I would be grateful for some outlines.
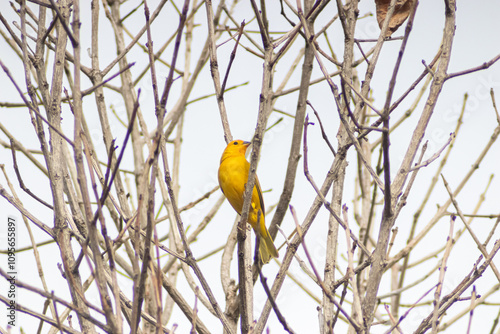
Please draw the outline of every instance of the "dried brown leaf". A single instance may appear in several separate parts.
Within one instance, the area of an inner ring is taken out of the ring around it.
[[[402,25],[409,15],[413,4],[415,0],[397,0],[395,9],[394,13],[390,19],[389,26],[388,30],[385,37],[389,37]],[[386,17],[389,5],[392,0],[375,0],[377,17],[377,20],[380,28],[382,28],[384,22]]]

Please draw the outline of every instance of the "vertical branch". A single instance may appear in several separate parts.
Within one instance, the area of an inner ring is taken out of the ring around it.
[[[214,17],[211,0],[207,0],[205,3],[207,13],[208,35],[208,47],[210,58],[210,70],[212,77],[218,106],[224,132],[225,141],[228,143],[232,140],[232,135],[229,126],[226,109],[223,97],[224,92],[221,87],[219,68],[218,69],[217,51],[215,33],[214,21]]]
[[[251,230],[248,229],[247,224],[247,219],[243,220],[243,214],[237,226],[237,243],[238,271],[239,299],[240,323],[241,333],[249,333],[251,324],[253,320],[253,280],[251,266],[251,262],[252,258],[250,250],[251,248]]]
[[[343,219],[345,223],[347,228],[345,229],[346,243],[348,255],[348,265],[346,275],[348,277],[348,281],[352,288],[353,294],[353,301],[352,312],[351,310],[353,320],[358,323],[362,323],[361,300],[360,302],[361,297],[359,293],[357,285],[354,279],[354,249],[351,245],[350,230],[348,221],[347,210],[347,206],[344,204],[342,208]],[[349,331],[353,331],[354,327],[350,327]]]
[[[296,174],[300,158],[300,150],[302,134],[307,104],[307,100],[313,67],[314,55],[314,50],[308,42],[306,46],[302,68],[299,95],[297,102],[294,124],[289,156],[283,189],[274,215],[270,225],[269,232],[273,239],[276,237],[278,229],[284,218],[294,190]],[[311,30],[314,22],[308,21]]]
[[[99,241],[99,237],[95,222],[92,218],[94,216],[92,211],[88,189],[87,180],[83,161],[82,140],[83,130],[82,132],[83,114],[81,101],[80,80],[80,50],[78,46],[74,46],[75,66],[74,101],[74,154],[78,176],[78,180],[82,197],[89,234],[89,243],[93,254],[95,267],[95,277],[102,307],[105,313],[107,321],[113,331],[117,331],[118,327],[117,320],[113,313],[111,305],[111,300],[108,293],[103,262],[100,252]],[[78,12],[75,18],[75,25],[80,25]],[[77,30],[78,34],[75,38],[79,38],[79,31]],[[59,29],[59,34],[61,33],[62,29]],[[88,169],[92,169],[91,164]]]
[[[156,175],[158,172],[158,158],[160,150],[162,138],[162,131],[157,129],[153,146],[154,148],[154,156],[147,161],[152,162],[151,170],[148,165],[144,170],[150,170],[150,180],[148,186],[147,217],[146,233],[142,261],[143,259],[142,266],[136,290],[139,293],[134,294],[134,302],[132,306],[131,334],[137,333],[142,305],[144,298],[145,288],[146,284],[150,284],[148,277],[148,270],[151,263],[152,263],[151,240],[154,222],[155,186]],[[158,127],[160,127],[163,121],[162,117],[158,116]],[[145,184],[147,181],[146,176],[143,180]],[[156,320],[161,322],[161,316]],[[154,273],[158,273],[157,269]]]
[[[122,333],[122,321],[120,297],[120,293],[116,273],[116,266],[114,249],[108,236],[102,209],[108,190],[106,186],[103,187],[103,194],[101,200],[98,195],[94,176],[90,154],[90,144],[83,142],[83,146],[86,147],[89,171],[93,184],[96,200],[98,204],[98,213],[101,224],[101,228],[109,258],[109,267],[113,284],[110,286],[113,292],[116,311],[116,318],[109,321],[112,327],[116,326],[115,330],[118,334]],[[80,38],[80,10],[79,1],[73,1],[73,19],[72,26],[74,37],[74,42],[72,38],[72,43],[74,51],[74,75],[73,94],[74,104],[73,102],[74,113],[80,115],[83,124],[83,117],[82,98],[80,77],[81,73],[80,52],[80,46],[79,42]],[[104,265],[100,268],[96,266],[96,270],[105,270]],[[101,256],[98,252],[97,256]]]
[[[237,244],[238,223],[241,218],[238,216],[233,224],[233,226],[223,251],[221,262],[221,281],[226,299],[225,315],[229,319],[232,331],[237,333],[237,325],[240,313],[239,300],[237,294],[238,288],[239,288],[235,281],[230,276],[230,271],[232,259],[232,255]]]
[[[402,163],[394,179],[391,189],[393,194],[399,194],[408,176],[408,172],[425,133],[425,130],[433,113],[436,102],[447,76],[447,70],[450,60],[455,28],[455,1],[451,0],[451,4],[452,11],[446,10],[445,15],[445,28],[443,34],[442,52],[440,61],[432,82],[429,95],[425,106],[414,132]]]
[[[80,18],[79,1],[77,0],[73,4],[74,9],[72,26],[75,42],[73,42],[74,64],[73,104],[75,120],[74,138],[75,142],[74,148],[75,152],[75,160],[77,156],[76,153],[79,152],[80,156],[80,163],[78,177],[79,182],[82,177],[81,172],[85,178],[83,167],[82,144],[80,135],[81,125],[81,119],[83,118],[82,105],[82,100],[80,82],[81,67],[80,60],[80,46],[79,42],[80,36]],[[101,301],[106,315],[107,321],[112,329],[118,329],[117,333],[121,333],[121,321],[115,319],[109,304],[110,300],[107,294],[100,291]],[[94,237],[96,238],[92,240],[94,255],[100,259],[100,253],[98,249],[96,229],[95,225],[91,227],[88,223],[93,215],[88,215],[91,212],[89,207],[91,203],[87,202],[86,211],[86,216],[87,230],[91,230]],[[98,267],[98,262],[96,262],[96,268],[99,272],[96,278],[97,283],[100,284],[100,289],[105,290],[106,286],[104,277],[103,267]],[[80,283],[80,277],[78,272],[74,273],[74,259],[71,268],[73,280]],[[87,320],[82,329],[87,330],[91,333],[95,333],[95,329]],[[80,183],[81,193],[86,195],[89,201],[89,195],[87,191],[87,187]],[[88,312],[88,310],[83,301],[78,303]],[[78,292],[84,291],[81,286]],[[89,170],[93,169],[89,163]],[[74,256],[70,253],[70,259]],[[118,313],[118,319],[122,319]],[[116,294],[115,298],[119,298]],[[60,20],[64,20],[62,17]]]
[[[434,295],[434,299],[433,303],[434,305],[434,309],[432,317],[432,332],[433,334],[437,333],[437,328],[440,302],[441,292],[443,287],[445,274],[447,269],[447,261],[451,252],[452,244],[454,243],[453,238],[454,223],[457,216],[450,216],[450,223],[449,234],[447,238],[446,246],[445,251],[443,257],[439,266],[439,278],[437,286]]]
[[[121,3],[118,1],[112,1],[108,2],[103,2],[103,5],[114,31],[115,40],[117,51],[122,57],[117,58],[120,70],[124,71],[120,74],[121,84],[120,92],[124,103],[127,115],[130,121],[137,99],[136,90],[135,90],[130,69],[124,70],[128,66],[128,62],[125,51],[127,49],[125,45],[123,22],[120,21],[121,17],[120,9]],[[138,126],[134,126],[131,134],[132,148],[135,176],[135,184],[137,189],[139,189],[144,165],[143,147],[144,143],[139,132]],[[145,202],[142,202],[143,207],[139,209],[141,213],[140,221],[145,222],[147,219],[145,214],[146,210],[145,206]],[[101,119],[107,121],[107,116],[100,115]],[[111,7],[109,12],[108,3]],[[104,109],[100,110],[105,113]],[[112,138],[107,138],[108,141]],[[143,32],[147,29],[145,27]],[[108,150],[110,146],[107,146]],[[102,73],[106,71],[105,69]]]
[[[141,277],[147,277],[148,269],[151,271],[150,280],[145,284],[150,284],[153,290],[154,297],[150,298],[150,302],[157,307],[155,314],[157,323],[155,331],[159,332],[162,322],[162,294],[161,277],[157,230],[154,217],[155,201],[155,194],[156,190],[155,183],[159,173],[158,164],[158,158],[160,153],[162,140],[162,127],[165,115],[165,110],[160,105],[158,91],[153,41],[151,36],[150,13],[146,0],[144,2],[144,11],[146,23],[148,41],[147,46],[150,64],[149,64],[151,76],[155,107],[157,119],[157,129],[155,135],[153,146],[154,150],[154,159],[150,177],[148,192],[148,206],[146,235],[143,260],[143,266],[141,272]],[[154,230],[154,236],[156,249],[157,265],[155,271],[152,257],[155,252],[151,250],[149,241]],[[174,52],[174,61],[171,70],[175,68],[176,52]],[[132,322],[132,327],[134,334],[136,331],[135,324]],[[139,306],[138,309],[139,313],[141,309]],[[149,330],[146,326],[145,331]]]
[[[252,232],[247,227],[246,221],[241,218],[238,224],[236,238],[238,242],[238,283],[239,289],[240,321],[241,333],[249,333],[251,324],[253,320],[253,280],[251,267],[252,259],[252,255],[250,251],[252,243]]]
[[[91,51],[92,75],[91,79],[93,84],[97,86],[94,93],[95,101],[99,118],[104,143],[107,150],[108,158],[110,162],[110,168],[115,169],[117,164],[117,160],[114,149],[112,150],[114,137],[111,131],[111,125],[108,118],[108,113],[106,103],[104,90],[102,86],[103,78],[103,74],[100,69],[99,60],[99,22],[100,20],[99,15],[100,9],[98,0],[93,0],[91,18]],[[120,206],[126,220],[130,219],[132,216],[127,196],[127,192],[124,186],[120,173],[116,173],[115,179],[113,183],[115,188]],[[86,128],[85,120],[82,118],[82,126],[89,139],[89,132]],[[129,256],[132,260],[134,258],[129,251]],[[128,121],[131,122],[131,116]],[[128,64],[126,68],[128,69]]]
[[[246,229],[251,201],[251,196],[255,183],[256,169],[265,130],[268,118],[271,112],[273,92],[272,85],[274,73],[273,53],[272,44],[264,42],[264,47],[265,51],[263,69],[264,67],[260,98],[258,117],[256,129],[252,141],[252,151],[248,179],[245,185],[244,200],[242,210],[241,219],[238,225],[237,237],[238,243],[238,268],[240,280],[240,285],[241,329],[243,333],[247,333],[250,329],[250,324],[253,320],[252,312],[248,304],[250,295],[253,294],[252,290],[253,284],[252,280],[244,279],[248,275],[252,276],[250,262],[246,262],[252,258],[245,256],[245,251],[244,242],[246,238]],[[259,27],[264,40],[264,36],[267,36],[254,0],[252,4],[255,15],[260,18],[259,23]]]
[[[86,137],[82,135],[84,149],[84,153],[86,157],[89,168],[89,174],[93,191],[97,204],[97,210],[95,217],[91,223],[92,225],[98,219],[101,225],[101,233],[104,240],[109,261],[109,265],[111,280],[110,288],[112,289],[115,298],[116,312],[117,319],[116,320],[117,327],[116,329],[117,333],[122,333],[121,306],[119,295],[119,288],[116,275],[115,262],[115,251],[111,243],[111,241],[108,235],[104,217],[102,209],[103,209],[103,203],[107,195],[107,188],[105,185],[101,199],[99,196],[97,186],[94,173],[95,173],[92,169],[93,164],[88,142]],[[75,5],[75,18],[77,18],[79,14],[77,9],[79,7]],[[75,33],[77,39],[79,38],[78,29]],[[103,270],[107,270],[103,263]],[[98,271],[100,268],[96,268]],[[107,180],[107,175],[106,176],[106,182]]]
[[[271,45],[271,41],[268,30],[267,29],[267,22],[265,22],[265,17],[263,17],[262,13],[265,13],[265,9],[261,12],[257,6],[256,2],[255,0],[251,0],[251,2],[252,8],[257,20],[259,27],[260,34],[263,42],[264,50],[267,50]],[[262,5],[264,5],[264,2],[261,2]]]
[[[335,274],[337,267],[337,250],[338,240],[339,224],[334,216],[330,213],[328,221],[328,229],[326,243],[326,257],[324,269],[324,285],[328,291],[334,291],[332,284],[335,282]],[[334,319],[335,310],[333,302],[328,297],[325,292],[323,292],[322,307],[322,314],[325,320],[322,327],[323,333],[333,333]],[[338,179],[343,180],[345,176],[345,164],[340,168]],[[337,198],[337,188],[332,193],[332,203],[335,203]],[[339,183],[337,181],[335,185],[336,187]]]
[[[189,81],[191,62],[191,52],[194,23],[194,15],[197,9],[197,0],[194,0],[191,5],[191,13],[186,20],[184,67],[184,73],[182,79],[182,91],[186,91],[189,85]],[[174,140],[174,155],[173,178],[174,195],[177,197],[179,194],[180,183],[179,185],[180,156],[182,140],[182,136],[184,125],[184,116],[182,115],[177,126],[176,137]],[[168,294],[165,299],[165,303],[162,316],[162,323],[167,323],[173,311],[174,301]],[[170,281],[173,286],[176,283],[179,271],[177,265],[174,265],[169,268],[165,268],[166,272],[168,272],[168,276],[166,279]],[[169,228],[169,246],[173,249],[177,250],[178,233],[175,228]],[[161,188],[164,201],[168,200],[168,195],[163,195],[164,189],[163,191],[164,186],[160,183]]]
[[[380,226],[376,248],[374,254],[374,262],[371,268],[367,285],[366,296],[363,306],[363,317],[368,328],[370,328],[375,305],[375,300],[383,273],[385,270],[385,264],[387,252],[387,248],[390,235],[390,231],[394,223],[395,217],[393,212],[396,201],[395,196],[400,194],[393,191],[395,189],[391,186],[390,163],[389,148],[390,144],[389,139],[389,118],[392,95],[396,84],[396,79],[412,26],[417,7],[415,2],[412,8],[411,15],[406,26],[405,33],[396,62],[389,86],[389,90],[386,99],[382,117],[383,123],[382,144],[382,148],[384,172],[384,207],[382,219]]]
[[[353,71],[352,66],[354,54],[354,35],[358,10],[357,1],[350,1],[346,11],[340,1],[337,1],[337,8],[344,32],[344,59],[342,63],[342,77],[352,81]],[[325,255],[326,259],[324,274],[324,279],[326,287],[331,289],[335,279],[335,270],[337,247],[338,223],[331,214],[329,220],[327,242]],[[340,216],[347,162],[344,160],[340,165],[338,176],[334,181],[332,196],[332,209]],[[322,330],[326,333],[333,331],[333,322],[335,311],[335,305],[324,291],[322,301],[323,311],[323,315],[326,320],[323,325]],[[349,137],[346,132],[346,125],[340,127],[337,135],[338,141],[338,147],[346,146]],[[338,109],[339,113],[347,113],[350,97],[350,90],[344,96],[344,105],[338,106],[345,110]],[[354,302],[353,309],[358,308],[355,304],[359,303],[359,298],[352,301]],[[353,311],[351,313],[357,321],[359,314]],[[346,227],[346,234],[348,230]]]
[[[245,185],[244,200],[241,218],[238,229],[238,262],[239,276],[242,277],[244,271],[251,270],[250,265],[246,263],[246,257],[240,252],[244,250],[243,244],[245,237],[248,216],[251,203],[251,196],[255,183],[256,168],[260,153],[260,149],[262,144],[263,136],[271,109],[272,103],[272,81],[274,72],[274,68],[272,64],[272,49],[269,47],[265,49],[264,69],[260,99],[259,110],[256,130],[253,137],[252,146],[252,150],[248,180]],[[246,302],[246,294],[252,293],[252,282],[244,281],[247,283],[240,282],[240,294],[241,302]],[[241,312],[241,322],[242,330],[245,334],[249,329],[249,325],[253,319],[251,319],[251,314]]]

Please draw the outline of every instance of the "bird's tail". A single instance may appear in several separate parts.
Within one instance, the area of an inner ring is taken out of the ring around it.
[[[279,257],[278,252],[271,237],[267,232],[265,236],[261,236],[260,240],[259,249],[260,256],[262,260],[263,264],[268,264],[272,257],[277,258]]]

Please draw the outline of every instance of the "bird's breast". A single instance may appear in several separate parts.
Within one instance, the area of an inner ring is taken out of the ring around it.
[[[220,186],[225,196],[236,211],[241,214],[243,203],[243,196],[245,188],[245,184],[248,178],[249,164],[244,158],[229,158],[222,161],[219,170],[218,177]]]

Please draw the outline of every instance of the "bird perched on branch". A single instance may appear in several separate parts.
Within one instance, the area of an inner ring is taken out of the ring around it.
[[[248,178],[250,165],[246,159],[245,154],[250,142],[246,142],[241,140],[234,140],[229,143],[223,153],[220,163],[218,174],[219,185],[222,191],[236,212],[241,215],[243,206],[245,188]],[[265,210],[262,193],[258,178],[256,175],[255,184],[252,193],[251,204],[248,216],[248,222],[252,227],[260,239],[259,248],[260,257],[263,263],[268,263],[272,257],[278,258],[278,253],[275,247],[272,239],[265,225]]]

